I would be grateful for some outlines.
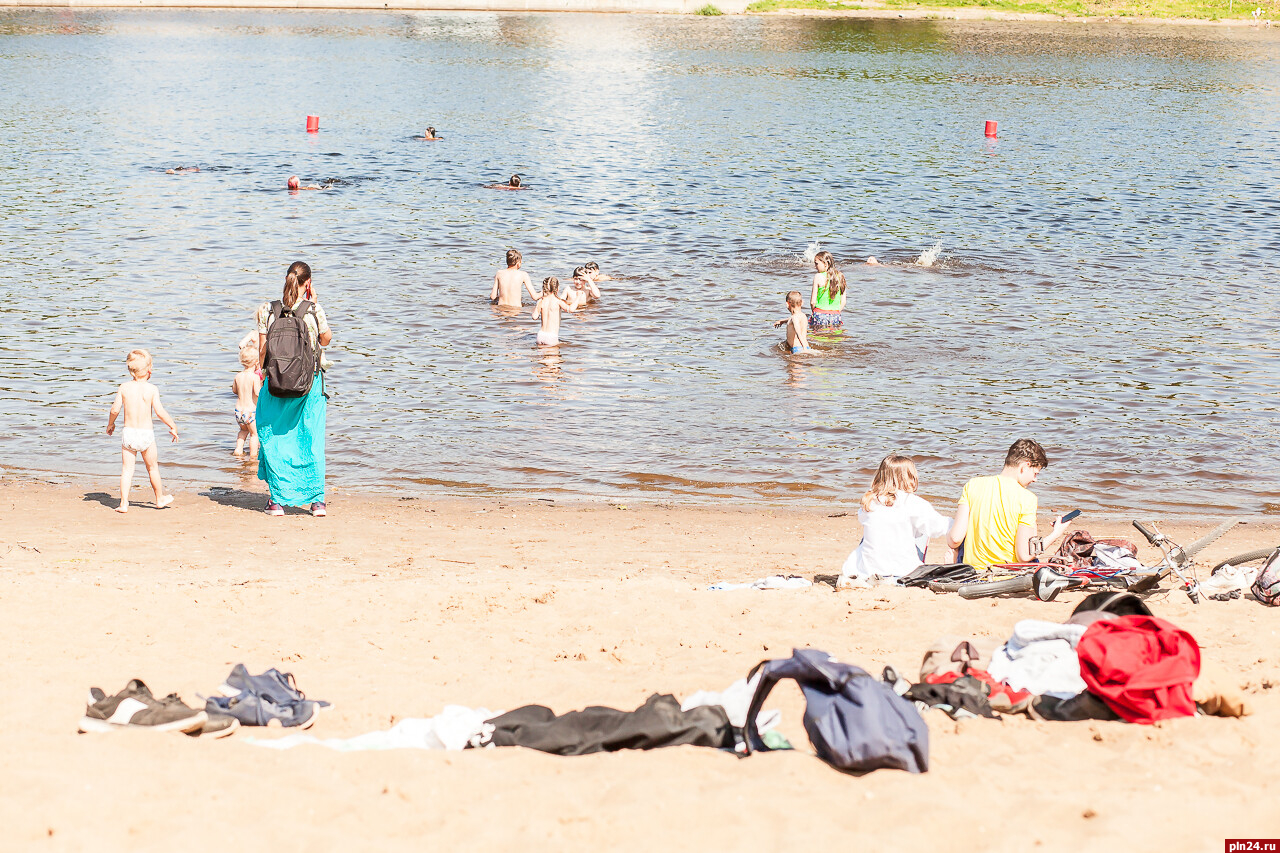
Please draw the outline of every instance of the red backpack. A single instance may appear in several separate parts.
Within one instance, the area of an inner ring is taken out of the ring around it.
[[[1148,723],[1163,719],[1195,715],[1192,685],[1200,670],[1200,648],[1190,634],[1154,616],[1131,615],[1094,622],[1082,636],[1077,647],[1082,677],[1090,692],[1098,696],[1119,716],[1129,722]]]

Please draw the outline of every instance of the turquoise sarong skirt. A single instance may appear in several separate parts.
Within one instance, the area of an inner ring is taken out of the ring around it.
[[[273,396],[264,382],[256,406],[256,421],[260,443],[258,478],[266,482],[272,499],[281,505],[302,506],[324,501],[325,477],[325,436],[327,401],[323,393],[323,373],[316,376],[307,395],[299,398],[285,398]]]

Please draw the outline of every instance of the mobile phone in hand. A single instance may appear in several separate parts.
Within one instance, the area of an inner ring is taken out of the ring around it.
[[[1081,514],[1080,510],[1076,509],[1064,514],[1061,518],[1061,523],[1066,523],[1073,520]]]

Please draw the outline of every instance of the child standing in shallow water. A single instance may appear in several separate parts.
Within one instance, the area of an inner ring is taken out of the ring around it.
[[[542,293],[535,304],[532,313],[533,319],[541,319],[541,326],[537,336],[537,345],[542,346],[559,346],[558,334],[560,323],[560,309],[575,313],[578,306],[562,299],[558,296],[559,280],[555,277],[546,277],[542,284]]]
[[[123,412],[122,448],[121,499],[116,511],[126,513],[129,508],[129,497],[136,457],[141,452],[155,495],[156,508],[164,508],[171,504],[174,497],[163,493],[158,464],[158,454],[152,420],[153,411],[168,428],[174,442],[179,441],[176,426],[160,402],[158,390],[149,381],[152,374],[152,358],[147,350],[137,349],[127,355],[127,368],[133,380],[121,385],[111,408],[106,433],[113,435],[117,419]]]
[[[807,319],[802,310],[802,297],[799,291],[790,291],[786,297],[786,304],[790,313],[788,317],[774,322],[774,328],[785,323],[787,327],[785,343],[791,353],[812,352],[807,342]]]
[[[843,326],[842,313],[846,303],[846,281],[844,276],[836,267],[833,256],[829,252],[821,251],[816,254],[814,259],[815,273],[812,284],[810,304],[812,311],[809,321],[811,328],[839,328]]]
[[[237,398],[234,416],[239,428],[236,445],[233,455],[243,458],[246,439],[249,444],[249,458],[257,459],[259,442],[256,425],[256,406],[262,383],[262,377],[258,370],[259,352],[256,342],[250,342],[240,348],[239,355],[240,363],[244,369],[237,374],[233,381],[232,388]]]

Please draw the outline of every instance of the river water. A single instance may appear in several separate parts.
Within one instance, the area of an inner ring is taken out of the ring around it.
[[[101,434],[128,349],[146,345],[156,357],[155,381],[182,431],[182,443],[161,449],[166,476],[201,484],[254,484],[252,468],[232,459],[235,348],[259,302],[278,297],[288,262],[308,260],[335,334],[329,378],[329,483],[423,493],[824,502],[847,509],[887,451],[916,454],[926,495],[948,505],[967,477],[995,470],[1014,437],[1037,437],[1052,460],[1038,487],[1044,507],[1139,513],[1280,513],[1276,272],[1280,235],[1280,32],[1252,28],[569,14],[5,10],[0,23],[0,466],[96,475],[118,472],[117,440]],[[514,245],[535,281],[593,259],[614,276],[598,306],[565,319],[559,350],[538,350],[528,308],[513,318],[486,303],[492,274]],[[845,330],[810,357],[783,356],[777,345],[785,291],[807,291],[812,272],[803,255],[814,242],[834,253],[850,281]],[[342,182],[325,192],[285,192],[287,175]],[[501,193],[482,184],[522,174],[530,189]],[[1000,122],[998,141],[983,138],[984,120]],[[445,141],[412,140],[429,123]],[[304,133],[306,114],[320,115],[320,133]],[[165,175],[177,165],[199,165],[198,174]]]

